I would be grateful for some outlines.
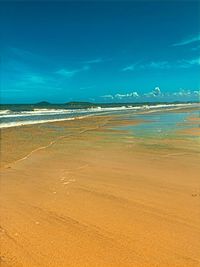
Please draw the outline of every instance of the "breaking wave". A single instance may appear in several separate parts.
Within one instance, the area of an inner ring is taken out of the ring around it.
[[[191,107],[195,106],[199,106],[199,104],[189,103],[182,104],[173,104],[141,105],[136,106],[132,105],[109,107],[101,107],[99,106],[95,107],[78,109],[74,109],[38,108],[34,108],[31,110],[21,110],[15,111],[7,109],[0,110],[0,117],[1,123],[0,128],[14,127],[17,126],[33,124],[50,122],[79,119],[83,118],[89,115],[91,116],[97,114],[104,114],[110,113],[110,114],[122,111],[131,111],[135,112],[140,111],[148,113],[152,111],[157,111],[165,109],[177,109],[191,106]]]

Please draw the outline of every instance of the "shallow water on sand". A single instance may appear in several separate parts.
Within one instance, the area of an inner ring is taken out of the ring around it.
[[[132,119],[136,118],[144,122],[138,123],[140,124],[120,126],[116,128],[118,129],[122,129],[130,131],[133,136],[141,138],[163,138],[167,137],[168,138],[176,136],[176,138],[180,136],[177,134],[177,130],[178,131],[193,127],[193,128],[197,127],[199,128],[198,122],[191,124],[187,123],[189,117],[199,117],[200,112],[198,111],[194,111],[190,113],[186,112],[181,113],[177,112],[167,113],[159,113],[153,114],[155,113],[147,114],[137,114],[137,116],[133,114],[128,115],[130,119]]]

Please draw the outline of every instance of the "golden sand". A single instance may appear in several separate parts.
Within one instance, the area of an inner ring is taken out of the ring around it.
[[[1,266],[26,267],[152,267],[181,267],[200,266],[200,183],[199,144],[197,140],[190,138],[151,140],[141,140],[133,137],[123,130],[115,130],[112,126],[139,123],[139,121],[122,120],[122,117],[99,117],[82,120],[12,128],[2,130],[1,165]]]

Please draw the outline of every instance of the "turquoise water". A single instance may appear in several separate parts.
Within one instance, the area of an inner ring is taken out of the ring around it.
[[[200,125],[194,124],[188,124],[188,120],[187,118],[191,116],[196,116],[194,117],[200,116],[200,111],[193,111],[195,112],[187,113],[189,112],[181,113],[168,113],[146,114],[138,114],[137,116],[133,115],[130,114],[129,119],[140,119],[145,121],[144,123],[140,123],[136,125],[126,126],[117,127],[118,129],[122,129],[130,131],[133,136],[141,138],[160,138],[169,137],[169,138],[174,136],[178,137],[177,131],[179,131],[190,127],[200,127]]]

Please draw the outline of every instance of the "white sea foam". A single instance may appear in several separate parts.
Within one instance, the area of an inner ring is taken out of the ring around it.
[[[24,117],[27,116],[33,116],[54,115],[70,114],[79,113],[93,113],[107,111],[112,111],[133,110],[140,110],[153,109],[160,108],[177,107],[181,107],[194,105],[196,104],[189,103],[185,104],[168,104],[148,105],[134,106],[128,105],[130,106],[110,107],[95,107],[84,109],[35,109],[31,111],[25,111],[13,112],[9,110],[1,110],[0,113],[0,118]]]
[[[80,113],[78,114],[91,113],[95,113],[105,111],[111,111],[124,110],[129,108],[123,107],[116,107],[108,108],[94,107],[96,108],[78,109],[73,109],[69,110],[63,109],[35,109],[32,111],[24,111],[8,113],[4,113],[0,114],[0,118],[6,118],[25,117],[39,116],[56,115],[75,114]],[[132,109],[137,109],[137,107],[136,107]]]
[[[96,107],[84,109],[73,109],[69,110],[65,109],[36,109],[29,111],[13,112],[9,110],[1,110],[0,117],[4,120],[8,118],[10,120],[1,123],[0,128],[14,127],[24,125],[35,124],[40,123],[60,121],[69,120],[73,120],[79,118],[86,117],[88,113],[88,115],[101,114],[116,112],[121,111],[127,111],[131,110],[136,111],[140,111],[148,113],[165,110],[178,109],[185,107],[196,107],[196,106],[200,107],[200,105],[196,103],[186,103],[182,104],[168,104],[146,105],[136,106],[128,105],[130,106],[110,107]],[[23,117],[33,117],[36,116],[40,116],[40,119],[35,119],[24,120]],[[69,115],[74,117],[62,118],[54,117],[61,115]],[[50,116],[48,118],[42,119],[43,116]],[[85,115],[81,117],[80,114]]]
[[[0,110],[0,114],[6,114],[10,113],[10,110]]]
[[[59,119],[55,119],[39,120],[23,121],[19,121],[3,123],[0,124],[0,128],[4,128],[17,127],[27,125],[38,124],[55,122],[64,121],[79,119],[82,119],[90,116],[92,115],[87,115],[85,116],[81,116],[69,118]]]
[[[165,108],[178,107],[183,108],[181,107],[196,106],[199,104],[187,103],[183,103],[185,104],[166,104],[148,105],[134,106],[128,105],[130,106],[111,107],[104,107],[106,108],[101,107],[89,108],[88,110],[92,112],[107,111],[113,111],[130,110],[143,110],[152,109]]]
[[[47,113],[69,113],[73,112],[73,110],[67,109],[33,109],[33,111],[24,111],[24,113],[31,114],[35,114],[40,113],[38,114],[42,113],[46,114]]]
[[[48,115],[65,114],[73,113],[69,110],[61,110],[57,109],[53,110],[44,110],[40,109],[42,110],[37,109],[39,110],[29,111],[25,111],[4,113],[0,113],[0,118],[4,118],[7,117],[5,118],[19,117],[36,116]],[[1,115],[2,114],[4,115]]]

